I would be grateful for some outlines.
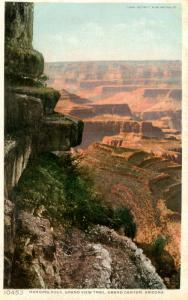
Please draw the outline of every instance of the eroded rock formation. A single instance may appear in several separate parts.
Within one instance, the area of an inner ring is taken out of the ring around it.
[[[96,118],[85,119],[84,124],[84,129],[82,142],[81,147],[84,148],[88,147],[91,144],[96,141],[102,141],[104,138],[105,142],[109,140],[121,140],[121,144],[116,144],[121,146],[124,141],[124,146],[126,146],[126,139],[122,137],[124,135],[125,137],[132,133],[139,134],[137,135],[141,137],[161,139],[165,136],[162,130],[158,127],[152,125],[152,122],[143,122],[135,121],[130,118],[125,118],[127,117],[122,118],[117,116],[115,117],[109,115],[106,117],[100,116]],[[117,134],[117,138],[113,137]]]
[[[25,212],[21,212],[19,218],[19,230],[23,232],[21,236],[18,236],[17,244],[19,245],[16,249],[14,264],[14,271],[12,277],[12,283],[13,287],[22,288],[110,288],[135,288],[164,289],[165,285],[156,272],[150,261],[136,245],[128,238],[119,235],[109,228],[102,226],[97,226],[87,233],[74,228],[67,230],[63,228],[57,228],[51,229],[49,220],[42,217],[32,215]]]
[[[15,243],[14,242],[16,226],[15,216],[12,192],[13,187],[18,183],[23,171],[27,165],[30,157],[44,151],[50,151],[67,150],[81,142],[83,124],[80,120],[66,117],[52,112],[61,94],[53,89],[44,87],[40,81],[44,67],[44,60],[42,54],[32,48],[33,21],[33,3],[20,3],[12,2],[6,4],[5,48],[5,195],[8,200],[5,201],[5,274],[4,283],[7,288],[11,283],[11,269],[14,252]]]

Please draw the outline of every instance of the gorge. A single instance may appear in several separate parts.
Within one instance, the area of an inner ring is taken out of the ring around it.
[[[46,289],[82,288],[141,289],[153,289],[180,288],[180,241],[181,207],[181,69],[180,61],[152,62],[95,62],[45,63],[42,54],[32,47],[34,3],[7,2],[5,8],[5,140],[4,177],[5,181],[4,228],[4,288],[25,289],[37,288]]]

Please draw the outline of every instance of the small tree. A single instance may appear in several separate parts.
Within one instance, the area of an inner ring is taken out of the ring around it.
[[[134,238],[136,234],[136,224],[135,224],[133,216],[128,208],[124,207],[120,208],[115,209],[113,218],[114,224],[114,228],[117,229],[123,226],[124,228],[125,235],[126,235],[129,237]]]
[[[66,216],[73,221],[73,224],[85,229],[91,224],[101,224],[106,225],[108,221],[107,210],[103,204],[98,193],[95,192],[93,181],[88,170],[81,166],[81,162],[83,157],[80,154],[76,155],[72,155],[68,152],[63,154],[61,158],[61,165],[63,169],[66,174],[66,179],[64,189],[66,196]]]
[[[163,235],[158,235],[156,239],[154,240],[152,248],[152,251],[156,254],[160,256],[161,256],[167,243],[167,238]]]

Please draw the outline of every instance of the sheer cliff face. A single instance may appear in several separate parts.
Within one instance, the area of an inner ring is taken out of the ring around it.
[[[142,137],[162,139],[164,136],[164,134],[160,128],[153,126],[151,122],[141,122],[130,120],[126,120],[126,118],[118,118],[117,115],[114,119],[112,115],[111,121],[110,118],[105,121],[105,117],[93,118],[84,121],[85,126],[84,127],[83,137],[81,146],[83,149],[86,148],[93,143],[97,141],[102,141],[107,144],[107,141],[114,140],[114,135],[120,136],[116,140],[124,140],[124,147],[128,146],[126,138],[130,137],[129,133],[133,134],[134,133],[138,134],[140,138]],[[133,140],[133,135],[131,135]]]
[[[14,3],[6,3],[6,22],[5,35],[6,43],[8,43],[11,45],[18,47],[32,48],[32,44],[33,28],[32,24],[33,22],[33,4],[31,3],[25,3],[25,6],[23,7],[22,3],[18,3],[12,2]]]
[[[6,79],[14,83],[23,80],[25,77],[33,79],[39,76],[43,73],[44,65],[44,60],[42,54],[37,51],[33,49],[32,45],[33,31],[33,3],[18,3],[12,2],[10,3],[6,3],[5,16],[6,21],[5,32],[5,71]]]
[[[78,120],[65,118],[61,115],[52,113],[60,95],[59,92],[51,88],[44,87],[39,79],[43,72],[44,64],[44,60],[42,54],[32,48],[33,29],[33,10],[34,8],[32,3],[18,3],[12,2],[6,4],[5,14],[6,18],[5,27],[5,131],[6,135],[5,144],[5,175],[6,189],[9,193],[18,180],[23,170],[26,165],[31,153],[46,151],[50,151],[65,150],[81,142],[82,130],[83,124]]]
[[[11,285],[12,266],[15,254],[16,242],[17,218],[15,218],[15,211],[16,207],[14,204],[13,189],[18,182],[31,157],[39,155],[38,153],[49,151],[68,150],[72,147],[78,145],[81,141],[82,136],[83,124],[80,120],[72,118],[68,118],[57,113],[53,113],[54,108],[60,96],[59,92],[51,88],[46,88],[40,80],[44,67],[44,60],[42,54],[32,48],[33,27],[33,10],[34,8],[32,3],[21,3],[11,2],[6,4],[5,9],[5,157],[4,162],[5,168],[4,172],[5,192],[5,265],[4,264],[5,271],[4,282],[6,287]],[[17,217],[19,217],[19,212],[17,209]]]

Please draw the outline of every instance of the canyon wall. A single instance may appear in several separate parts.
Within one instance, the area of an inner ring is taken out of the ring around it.
[[[108,137],[116,135],[123,134],[126,136],[126,134],[131,133],[136,133],[142,137],[153,138],[159,139],[164,137],[164,134],[161,129],[155,126],[153,126],[151,122],[141,122],[130,120],[126,120],[126,118],[122,119],[117,117],[105,120],[105,118],[101,118],[101,120],[99,116],[99,119],[96,118],[87,120],[87,119],[83,122],[85,123],[84,128],[83,137],[81,146],[82,148],[86,148],[91,144],[96,141],[101,141],[105,137],[109,138]]]
[[[150,122],[154,128],[151,129],[147,128],[145,136],[150,137],[164,137],[165,130],[179,131],[179,138],[181,134],[181,101],[182,97],[181,78],[181,61],[101,61],[91,62],[65,62],[49,63],[45,64],[45,69],[49,77],[49,84],[54,87],[61,89],[61,96],[56,106],[55,111],[68,114],[84,119],[85,124],[84,137],[81,147],[84,148],[94,141],[100,141],[106,136],[110,136],[118,133],[116,129],[119,122],[125,123],[123,119],[129,117],[136,121],[146,121],[148,127]],[[166,138],[175,138],[177,137],[169,134]],[[106,125],[112,123],[113,129]],[[75,94],[80,95],[75,98]]]

